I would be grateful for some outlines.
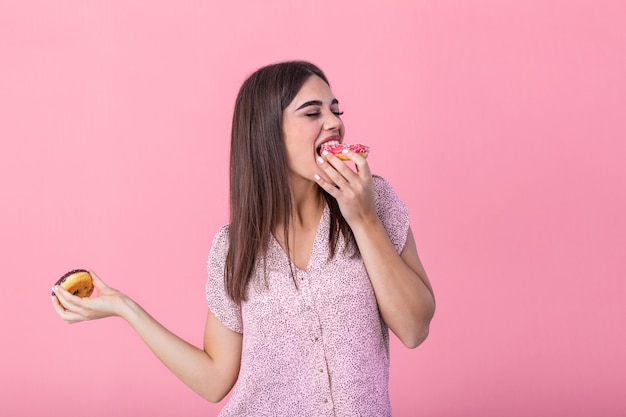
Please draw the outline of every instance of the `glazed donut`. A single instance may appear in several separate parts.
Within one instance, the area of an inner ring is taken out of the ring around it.
[[[75,269],[64,274],[54,285],[59,285],[70,293],[79,297],[89,297],[92,293],[94,289],[92,278],[88,271],[83,269]]]
[[[357,153],[364,158],[367,158],[369,151],[369,147],[365,145],[361,144],[340,144],[335,143],[331,144],[326,144],[322,145],[320,149],[320,153],[327,151],[333,154],[337,157],[342,160],[346,160],[350,159],[343,154],[344,149],[347,149]]]

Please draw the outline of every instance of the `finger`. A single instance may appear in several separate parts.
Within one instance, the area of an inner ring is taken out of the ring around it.
[[[332,196],[336,199],[337,199],[339,192],[340,192],[338,186],[337,186],[333,183],[331,183],[327,181],[319,175],[315,174],[314,178],[320,187],[321,187]]]
[[[335,155],[327,151],[323,151],[322,155],[328,163],[331,166],[345,178],[343,179],[349,180],[355,174],[354,170],[350,168],[348,164],[344,163],[347,161],[341,159]]]
[[[69,324],[72,324],[84,321],[88,320],[87,319],[78,313],[72,312],[73,311],[64,310],[59,314],[60,318]]]
[[[353,158],[354,163],[358,174],[367,177],[371,177],[371,171],[369,167],[369,164],[366,159],[357,153],[350,151],[354,155]]]
[[[89,270],[89,274],[91,275],[94,286],[96,290],[100,293],[105,289],[109,287],[104,283],[104,282],[93,270]]]
[[[324,157],[320,156],[317,161],[319,166],[327,178],[324,178],[338,188],[346,187],[355,174],[344,162],[332,154],[326,153]]]
[[[56,295],[52,295],[52,300],[53,308],[60,318],[70,324],[75,323],[80,321],[84,321],[84,318],[79,314],[75,312],[68,310],[62,305],[60,300]]]
[[[52,304],[54,309],[57,313],[57,314],[61,315],[64,310],[65,312],[65,309],[63,305],[61,303],[56,295],[52,295]]]
[[[353,162],[354,162],[357,174],[361,174],[366,176],[371,175],[367,161],[364,157],[357,153],[346,148],[342,150],[342,154],[347,158]]]
[[[83,299],[70,293],[61,286],[58,285],[53,287],[53,291],[55,294],[57,299],[66,312],[67,310],[77,312],[83,311],[82,301]]]
[[[325,173],[342,191],[346,193],[345,198],[351,198],[362,195],[370,187],[371,181],[371,173],[368,164],[364,158],[358,154],[352,151],[343,152],[349,157],[354,158],[352,161],[358,166],[356,173],[344,163],[344,161],[330,154],[328,162],[323,168]],[[329,167],[332,163],[335,170]]]

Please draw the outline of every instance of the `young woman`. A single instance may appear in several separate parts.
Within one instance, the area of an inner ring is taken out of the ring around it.
[[[108,286],[92,271],[97,296],[83,299],[55,286],[53,305],[60,317],[70,323],[118,315],[128,322],[162,362],[187,385],[209,401],[218,402],[236,386],[220,416],[391,416],[388,388],[389,360],[389,328],[408,348],[415,348],[426,338],[435,307],[433,291],[418,256],[406,208],[384,178],[372,175],[365,159],[350,150],[346,154],[354,169],[334,155],[320,152],[322,143],[343,141],[345,131],[338,103],[323,72],[309,62],[291,61],[263,67],[250,76],[241,87],[235,106],[231,141],[231,221],[217,232],[209,255],[207,290],[208,307],[203,349],[196,348],[168,331],[128,296]]]

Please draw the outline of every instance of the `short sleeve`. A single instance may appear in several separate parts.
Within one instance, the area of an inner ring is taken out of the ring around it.
[[[405,204],[401,200],[390,184],[383,178],[377,175],[373,175],[373,182],[375,197],[376,210],[391,241],[397,252],[401,253],[406,242],[410,223],[408,210]]]
[[[207,262],[208,278],[206,285],[206,295],[209,308],[218,320],[228,328],[239,333],[243,332],[241,309],[228,295],[225,288],[224,269],[229,240],[228,224],[219,229],[214,238]]]

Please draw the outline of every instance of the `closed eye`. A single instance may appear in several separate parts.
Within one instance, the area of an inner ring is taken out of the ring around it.
[[[316,117],[321,115],[321,112],[312,112],[310,113],[306,113],[305,116],[310,117]],[[340,116],[344,114],[344,112],[342,111],[332,111],[332,113],[336,116]]]

